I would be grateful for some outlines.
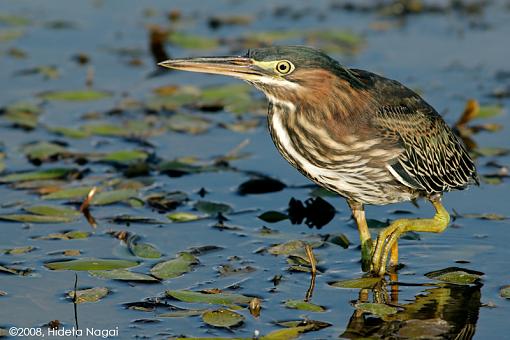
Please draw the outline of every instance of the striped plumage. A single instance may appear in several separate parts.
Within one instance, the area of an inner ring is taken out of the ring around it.
[[[290,92],[262,83],[253,84],[265,92],[270,102],[268,119],[271,135],[277,148],[290,163],[311,180],[354,201],[370,204],[387,204],[462,188],[477,181],[476,168],[462,143],[436,111],[414,92],[397,82],[366,71],[342,68],[339,64],[340,72],[346,72],[351,79],[336,78],[325,72],[318,75],[324,77],[320,83],[313,79],[304,80],[301,74],[295,90]],[[307,99],[309,89],[316,84],[331,91],[318,98],[321,105]],[[294,82],[290,74],[287,79]]]

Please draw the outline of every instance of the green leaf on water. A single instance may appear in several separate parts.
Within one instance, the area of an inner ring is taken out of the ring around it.
[[[442,281],[450,283],[462,285],[466,285],[473,284],[479,281],[484,273],[467,269],[456,267],[449,267],[444,269],[427,273],[424,275],[429,278]]]
[[[166,313],[158,314],[157,317],[164,317],[168,318],[181,317],[195,316],[202,315],[208,309],[177,309]]]
[[[292,240],[285,243],[276,245],[269,248],[268,251],[270,254],[277,255],[294,255],[299,257],[306,258],[304,255],[305,253],[305,242],[300,240]],[[323,241],[314,241],[310,242],[306,242],[313,248],[317,248],[323,245]]]
[[[220,126],[229,130],[236,132],[246,132],[254,129],[260,126],[260,120],[258,119],[252,119],[250,120],[238,120],[234,122],[230,123],[220,123]]]
[[[24,247],[19,247],[7,249],[2,250],[1,252],[8,255],[18,255],[25,254],[34,250],[35,250],[35,247],[31,246],[22,246]]]
[[[510,299],[510,285],[509,285],[502,287],[500,290],[500,296],[507,299]]]
[[[502,106],[496,105],[481,105],[479,109],[478,113],[475,118],[489,118],[498,116],[502,114],[503,110]]]
[[[77,210],[70,208],[56,206],[38,205],[34,205],[36,206],[24,207],[23,209],[28,212],[38,215],[50,216],[65,217],[72,218],[77,217],[82,214]]]
[[[207,311],[202,314],[202,318],[203,322],[211,326],[223,328],[229,328],[233,327],[238,326],[246,319],[241,315],[235,312],[231,311],[227,309],[216,309],[218,310]]]
[[[81,231],[77,230],[78,231],[71,231],[63,233],[53,233],[46,235],[42,236],[34,237],[34,239],[43,240],[63,240],[80,239],[84,239],[90,237],[90,233],[85,231]]]
[[[205,293],[186,290],[167,290],[165,293],[167,296],[178,300],[183,302],[194,303],[202,303],[224,305],[230,306],[231,305],[240,305],[247,306],[253,298],[239,294],[227,293],[223,293],[211,294]]]
[[[30,24],[31,20],[25,17],[17,15],[6,13],[0,13],[0,24],[2,24],[10,26],[26,26]]]
[[[339,234],[330,236],[327,241],[334,244],[338,245],[345,249],[347,249],[351,243],[345,234],[341,233]]]
[[[296,309],[305,311],[316,312],[323,312],[327,310],[322,306],[300,300],[288,300],[286,301],[285,302],[285,307],[289,308],[290,309]]]
[[[46,263],[44,266],[51,270],[66,270],[83,271],[106,270],[128,268],[136,266],[140,263],[139,262],[126,260],[106,259],[84,258],[80,259],[67,261],[59,261]]]
[[[330,285],[334,287],[344,288],[363,289],[370,289],[376,286],[381,280],[381,278],[375,277],[364,277],[360,278],[338,281],[327,283]]]
[[[207,50],[216,48],[219,44],[217,40],[209,36],[203,36],[186,33],[175,31],[168,33],[168,41],[172,44],[178,46],[182,48],[194,49]]]
[[[398,312],[398,308],[384,304],[380,303],[359,303],[355,304],[356,309],[357,309],[363,312],[367,312],[374,315],[382,317],[384,317]]]
[[[102,270],[88,271],[92,276],[105,279],[110,279],[124,281],[140,281],[155,282],[159,280],[149,275],[129,271],[125,269],[114,269],[112,270]]]
[[[107,205],[125,201],[132,197],[137,197],[137,190],[129,189],[117,189],[119,190],[102,191],[95,195],[91,202],[91,205]]]
[[[210,120],[200,117],[189,114],[183,114],[179,113],[171,116],[167,121],[168,128],[174,131],[192,134],[200,134],[206,132],[211,126]]]
[[[64,178],[65,177],[75,170],[68,168],[52,168],[54,169],[49,169],[37,171],[24,172],[14,173],[4,176],[0,177],[0,183],[10,183],[23,181],[44,180]]]
[[[183,252],[178,254],[177,258],[159,263],[150,269],[151,274],[160,279],[168,279],[177,277],[182,275],[192,270],[193,266],[199,263],[198,258],[187,252]]]
[[[201,217],[195,214],[187,212],[174,212],[176,213],[171,213],[166,215],[167,218],[174,222],[185,222],[194,221],[200,219]]]
[[[118,125],[110,124],[104,123],[106,124],[91,124],[82,126],[83,131],[84,131],[88,134],[103,136],[130,136],[130,131],[124,127]]]
[[[266,222],[271,223],[275,223],[283,220],[288,219],[288,215],[277,211],[267,211],[258,216],[258,218]]]
[[[144,161],[148,158],[148,154],[146,152],[137,150],[122,150],[120,151],[116,151],[100,156],[98,160],[105,162],[113,162],[118,163],[127,164],[139,161]]]
[[[87,195],[93,187],[91,186],[81,186],[79,187],[74,187],[64,188],[46,195],[42,196],[42,199],[51,200],[59,200],[80,199],[86,197]]]
[[[8,29],[10,30],[0,30],[0,42],[6,42],[17,39],[22,36],[24,35],[25,31],[23,30],[14,30]]]
[[[90,134],[82,129],[78,129],[66,127],[46,127],[49,131],[62,136],[75,139],[80,139],[88,137]]]
[[[63,90],[61,91],[54,91],[46,92],[39,94],[42,99],[60,101],[91,101],[103,99],[111,96],[111,93],[106,92],[102,91],[90,90]]]
[[[162,254],[156,247],[148,243],[138,242],[139,236],[131,236],[128,240],[128,247],[131,252],[135,256],[143,258],[160,258]]]
[[[75,296],[75,292],[73,291],[68,292],[68,296],[77,304],[89,302],[96,302],[105,297],[109,292],[108,288],[104,287],[96,287],[92,288],[86,289],[76,291],[76,299]]]
[[[35,143],[26,145],[22,150],[29,160],[37,160],[43,162],[47,160],[55,157],[60,154],[68,152],[66,148],[58,144],[50,142],[42,141]]]
[[[43,215],[23,214],[0,214],[0,220],[19,222],[30,223],[67,223],[73,221],[74,218],[67,216],[47,216]]]
[[[230,213],[233,211],[231,206],[227,205],[228,204],[206,201],[199,201],[195,203],[194,208],[199,211],[205,213],[209,215],[215,215],[219,213],[226,214]]]

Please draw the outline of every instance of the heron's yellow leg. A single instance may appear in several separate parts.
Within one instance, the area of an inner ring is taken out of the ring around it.
[[[370,270],[370,265],[372,257],[372,241],[370,232],[366,221],[364,208],[362,204],[360,203],[348,200],[348,203],[351,209],[352,213],[357,225],[359,233],[361,245],[361,252],[362,270],[366,272]]]
[[[421,232],[433,232],[438,233],[444,231],[448,225],[450,220],[450,216],[446,210],[442,205],[440,201],[440,197],[429,198],[436,211],[434,218],[424,219],[400,219],[393,222],[379,233],[375,246],[372,258],[371,268],[371,272],[376,275],[381,276],[385,275],[387,258],[389,252],[402,234],[410,231]]]

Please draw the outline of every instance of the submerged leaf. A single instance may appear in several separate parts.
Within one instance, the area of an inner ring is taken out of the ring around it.
[[[104,259],[84,258],[82,259],[73,260],[67,261],[59,261],[46,263],[45,267],[52,270],[65,270],[84,271],[103,270],[107,270],[127,268],[137,266],[139,263],[135,261],[108,259]]]
[[[225,328],[229,328],[233,327],[238,326],[245,320],[244,316],[232,311],[225,309],[220,309],[216,310],[208,311],[202,314],[202,320],[207,324],[211,326]]]
[[[152,275],[160,279],[168,279],[177,277],[192,270],[192,267],[198,263],[198,258],[191,254],[192,253],[184,252],[178,255],[176,259],[161,262],[152,267],[150,271]]]

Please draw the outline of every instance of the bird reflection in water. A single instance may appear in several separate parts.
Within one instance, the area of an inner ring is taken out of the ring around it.
[[[398,302],[398,294],[399,288],[407,285],[402,283],[391,284],[389,289],[385,280],[381,280],[373,289],[361,289],[356,305],[370,302],[370,295],[374,303],[397,307],[399,311],[393,314],[382,314],[378,316],[358,308],[350,318],[345,331],[339,338],[354,339],[364,338],[383,339],[472,339],[475,333],[481,302],[481,291],[482,284],[472,285],[459,285],[443,283],[422,285],[428,287],[416,296],[413,302],[403,304]],[[397,281],[393,277],[391,281]]]

